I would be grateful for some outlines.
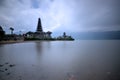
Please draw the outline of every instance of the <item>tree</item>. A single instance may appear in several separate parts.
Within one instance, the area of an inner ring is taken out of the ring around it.
[[[12,34],[13,34],[14,28],[10,27],[11,33]]]
[[[5,30],[4,32],[3,29],[0,25],[0,41],[4,38],[5,34]]]

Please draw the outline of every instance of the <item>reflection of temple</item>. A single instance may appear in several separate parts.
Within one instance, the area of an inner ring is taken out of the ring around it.
[[[37,28],[36,32],[28,32],[26,33],[27,37],[27,38],[31,38],[42,39],[50,39],[51,37],[52,32],[48,31],[49,32],[44,32],[42,28],[41,19],[39,17],[38,22]]]

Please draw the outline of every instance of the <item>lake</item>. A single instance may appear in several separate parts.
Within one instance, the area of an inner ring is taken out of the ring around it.
[[[0,80],[120,80],[120,40],[76,40],[74,41],[30,41],[21,43],[7,44],[1,44],[0,47]]]

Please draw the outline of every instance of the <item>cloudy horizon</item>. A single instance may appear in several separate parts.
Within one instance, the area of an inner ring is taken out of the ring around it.
[[[77,32],[96,31],[116,31],[120,30],[120,20],[119,15],[120,13],[119,9],[120,5],[120,1],[118,0],[0,0],[0,24],[7,33],[9,33],[9,27],[13,27],[15,30],[15,32],[19,32],[20,31],[24,32],[31,31],[35,31],[37,26],[38,18],[40,17],[42,21],[42,24],[44,31],[48,31],[59,32],[63,31],[68,32]]]

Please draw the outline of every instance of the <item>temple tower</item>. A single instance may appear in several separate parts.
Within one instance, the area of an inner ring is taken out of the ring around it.
[[[41,21],[40,17],[38,20],[37,28],[36,32],[43,32]]]

